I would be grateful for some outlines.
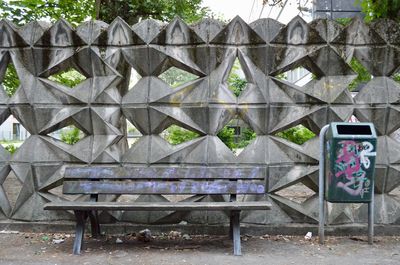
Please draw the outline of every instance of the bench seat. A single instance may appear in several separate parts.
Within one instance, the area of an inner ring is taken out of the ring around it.
[[[101,202],[55,202],[49,203],[44,206],[44,210],[77,210],[81,211],[96,210],[104,210],[115,211],[119,210],[130,211],[181,211],[204,210],[212,211],[225,210],[231,211],[252,210],[269,210],[271,207],[271,203],[266,201],[246,202],[240,202],[237,201],[233,202],[180,202],[176,203],[170,202]]]

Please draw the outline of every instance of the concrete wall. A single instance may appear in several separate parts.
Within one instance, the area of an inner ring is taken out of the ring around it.
[[[270,200],[273,206],[270,212],[248,212],[243,214],[243,222],[255,224],[317,223],[318,138],[311,139],[301,146],[278,137],[275,133],[302,124],[317,134],[324,125],[333,121],[348,121],[353,114],[359,121],[373,121],[379,134],[375,191],[376,204],[375,219],[377,223],[394,224],[400,221],[399,198],[391,193],[400,186],[400,143],[390,136],[400,127],[400,85],[391,78],[400,66],[399,51],[400,35],[399,24],[389,21],[381,21],[368,25],[357,19],[345,28],[333,21],[319,20],[307,23],[297,16],[287,25],[268,19],[257,20],[249,25],[239,18],[233,19],[229,24],[207,19],[195,25],[187,25],[178,18],[165,25],[148,19],[132,26],[118,18],[109,25],[102,22],[86,22],[74,29],[66,22],[61,20],[52,25],[34,22],[19,28],[6,21],[0,22],[0,78],[6,65],[13,61],[22,85],[11,99],[0,89],[0,121],[4,122],[12,113],[31,134],[13,156],[0,147],[0,219],[30,221],[69,220],[74,217],[68,212],[44,212],[43,205],[49,201],[83,199],[65,196],[60,193],[65,165],[114,165],[150,167],[158,166],[201,167],[217,168],[258,167],[264,176],[266,195],[257,197],[249,196],[239,198],[246,200]],[[158,224],[187,222],[191,224],[219,224],[228,221],[227,213],[188,213],[154,212],[133,214],[134,213],[102,213],[101,218],[105,221],[123,221]],[[220,129],[235,117],[239,117],[257,133],[257,138],[236,157],[216,135]],[[329,224],[361,222],[366,220],[366,205],[336,204],[329,206]],[[375,77],[353,98],[348,90],[348,85],[356,76],[347,63],[352,57],[356,57]],[[175,146],[170,145],[158,135],[173,123],[201,134],[193,142]],[[239,97],[235,97],[225,84],[235,58],[239,59],[249,85]],[[157,77],[172,66],[197,75],[198,79],[174,89]],[[50,75],[73,67],[88,78],[72,89],[47,79]],[[317,77],[301,87],[275,77],[280,74],[303,66]],[[68,145],[48,135],[70,124],[77,127],[87,136],[74,145]],[[102,200],[149,201],[185,199],[177,196],[107,196]],[[143,136],[129,149],[126,137],[126,118],[136,127]],[[131,67],[142,77],[132,88],[128,88]],[[202,200],[227,200],[222,196],[199,196],[191,199]],[[15,176],[15,182],[8,181]]]

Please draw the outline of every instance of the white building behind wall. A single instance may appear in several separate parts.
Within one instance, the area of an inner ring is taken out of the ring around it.
[[[20,123],[15,117],[11,116],[0,126],[0,141],[23,141],[27,138],[28,138],[30,134],[29,133]]]

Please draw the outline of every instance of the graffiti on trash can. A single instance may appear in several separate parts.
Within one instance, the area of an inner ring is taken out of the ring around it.
[[[337,182],[337,187],[341,188],[349,194],[355,196],[362,196],[370,191],[370,187],[371,181],[366,176],[366,171],[370,166],[370,162],[369,157],[376,156],[376,152],[373,152],[373,145],[369,142],[358,142],[350,140],[339,141],[340,148],[337,149],[337,159],[335,162],[335,177],[341,178],[341,181]]]

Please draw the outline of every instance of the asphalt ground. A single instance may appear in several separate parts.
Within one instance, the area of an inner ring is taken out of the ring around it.
[[[98,264],[155,264],[159,265],[166,264],[252,264],[338,264],[342,265],[349,264],[400,264],[400,237],[396,236],[375,237],[374,245],[368,245],[365,237],[328,237],[324,245],[319,245],[316,236],[307,241],[303,236],[284,236],[280,235],[248,236],[242,236],[242,256],[233,256],[231,240],[224,236],[190,235],[173,231],[169,233],[150,237],[149,243],[134,234],[114,236],[103,236],[97,239],[86,236],[84,250],[80,256],[72,255],[73,234],[61,234],[27,233],[8,231],[0,231],[0,264],[20,265],[45,264],[77,264],[81,265]]]

